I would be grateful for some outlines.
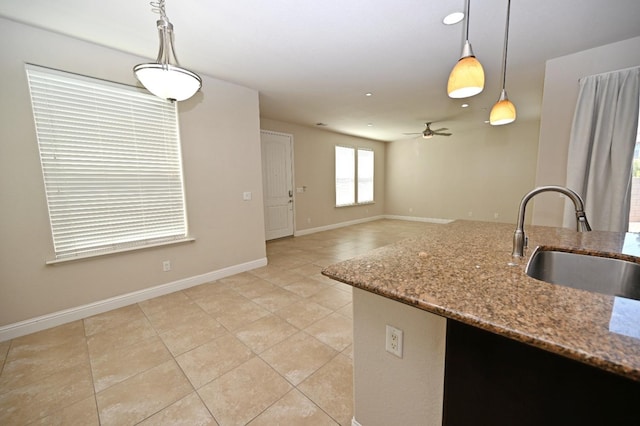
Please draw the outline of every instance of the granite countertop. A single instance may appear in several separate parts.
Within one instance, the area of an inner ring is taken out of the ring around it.
[[[530,243],[524,259],[514,261],[511,255],[514,225],[497,223],[469,221],[457,221],[444,225],[435,225],[422,234],[325,268],[322,274],[345,283],[416,307],[455,320],[639,381],[640,377],[640,301],[625,299],[547,283],[527,276],[524,271],[528,259],[536,246],[541,245],[593,252],[622,253],[630,260],[640,262],[640,239],[640,235],[597,231],[581,233],[568,229],[534,226],[524,227]]]

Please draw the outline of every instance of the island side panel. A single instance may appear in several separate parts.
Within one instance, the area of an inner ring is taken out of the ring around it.
[[[446,319],[433,314],[354,287],[353,292],[354,328],[354,425],[370,426],[383,425],[442,425],[446,329]],[[386,325],[390,325],[403,331],[403,357],[399,358],[385,350]]]

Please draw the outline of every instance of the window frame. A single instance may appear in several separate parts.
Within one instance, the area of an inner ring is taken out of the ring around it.
[[[31,64],[25,64],[33,115],[55,259],[45,262],[48,264],[195,240],[189,237],[177,106],[169,101],[158,98],[139,88]]]

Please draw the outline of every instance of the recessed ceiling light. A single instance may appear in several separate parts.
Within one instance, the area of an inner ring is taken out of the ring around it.
[[[445,17],[442,22],[446,25],[452,25],[456,24],[460,22],[464,19],[464,13],[460,12],[455,12],[445,16]]]
[[[367,126],[369,127],[373,127],[373,123],[368,123]]]
[[[460,106],[463,108],[466,108],[470,106],[468,105],[470,104],[464,103]]]
[[[371,92],[369,92],[365,94],[365,96],[370,97],[373,95]]]

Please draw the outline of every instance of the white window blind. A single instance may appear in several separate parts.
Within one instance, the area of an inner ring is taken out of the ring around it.
[[[55,251],[56,259],[104,253],[187,238],[187,228],[177,112],[176,105],[132,87],[34,66],[26,65]]]

